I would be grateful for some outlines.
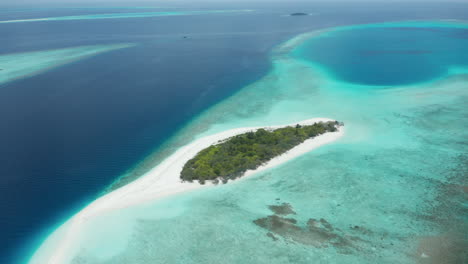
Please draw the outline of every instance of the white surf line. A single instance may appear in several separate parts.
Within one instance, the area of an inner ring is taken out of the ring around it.
[[[165,11],[153,12],[129,13],[117,13],[95,14],[69,16],[51,17],[33,18],[10,20],[6,20],[0,21],[0,23],[19,23],[30,22],[53,21],[82,20],[109,19],[136,18],[160,17],[165,16],[178,16],[201,15],[219,14],[228,13],[234,13],[251,12],[254,10],[208,10],[204,11],[171,11],[163,12]]]
[[[91,218],[107,212],[149,202],[183,192],[209,186],[215,185],[209,182],[204,185],[202,185],[197,182],[182,182],[180,179],[180,174],[186,162],[192,158],[200,151],[210,146],[228,138],[251,131],[255,131],[261,128],[270,129],[274,129],[298,124],[303,125],[310,125],[319,122],[335,121],[327,118],[314,118],[287,125],[266,127],[247,127],[234,129],[201,138],[181,148],[162,162],[162,163],[138,179],[118,189],[99,198],[90,204],[70,219],[70,226],[67,228],[65,236],[54,248],[54,254],[47,260],[42,260],[36,261],[33,256],[31,263],[51,263],[55,264],[68,263],[74,255],[75,251],[79,249],[79,245],[73,245],[74,238],[78,238],[80,234],[80,227],[84,224]],[[321,146],[337,140],[344,134],[344,130],[341,126],[337,132],[329,132],[307,140],[290,150],[284,154],[274,158],[262,166],[254,170],[247,171],[244,176],[252,175],[260,171],[271,168],[310,151]]]

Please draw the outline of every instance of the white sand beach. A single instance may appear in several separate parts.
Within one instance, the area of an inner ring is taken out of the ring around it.
[[[214,188],[212,182],[202,185],[197,182],[190,183],[180,181],[180,174],[185,163],[192,158],[200,151],[220,141],[236,135],[263,128],[268,128],[272,129],[299,124],[306,125],[318,122],[334,121],[327,118],[314,118],[286,125],[270,127],[248,127],[233,129],[198,139],[180,149],[146,174],[129,184],[103,196],[93,202],[75,215],[54,233],[49,238],[32,258],[30,263],[52,263],[57,264],[70,262],[79,246],[75,242],[80,234],[81,227],[90,219],[100,214],[152,201],[180,193],[201,188]],[[271,160],[266,164],[255,170],[246,172],[244,177],[278,165],[340,138],[344,133],[344,128],[340,127],[337,132],[329,133],[307,140],[286,153]]]

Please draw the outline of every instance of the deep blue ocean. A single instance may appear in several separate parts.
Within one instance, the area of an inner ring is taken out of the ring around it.
[[[468,29],[459,28],[425,27],[427,28],[393,26],[386,28],[367,28],[350,31],[342,31],[322,38],[318,41],[311,41],[296,53],[327,68],[334,77],[343,81],[368,85],[386,86],[414,84],[433,80],[448,75],[450,67],[468,68],[468,55],[465,50],[468,45]],[[381,65],[383,60],[386,65]]]
[[[336,6],[331,4],[302,4],[272,5],[252,4],[209,7],[219,9],[252,9],[256,11],[246,14],[215,14],[207,15],[35,22],[27,23],[0,24],[0,55],[23,52],[49,50],[88,45],[123,43],[136,43],[133,47],[112,51],[64,65],[31,77],[19,79],[0,85],[0,263],[20,263],[29,257],[32,252],[53,229],[98,195],[122,174],[136,165],[185,124],[206,109],[266,74],[270,68],[269,53],[273,47],[300,33],[322,28],[341,25],[415,19],[442,19],[449,18],[466,19],[468,15],[468,4],[428,4],[421,6],[415,4],[387,5],[353,4]],[[58,8],[0,7],[0,21],[4,20],[119,12],[147,12],[142,10],[106,8]],[[361,75],[338,70],[337,74],[348,81],[390,84],[391,80],[377,75],[375,80],[361,80]],[[439,70],[436,66],[399,81],[408,83],[425,80]],[[290,12],[307,12],[315,14],[307,17],[288,17]],[[374,61],[356,70],[372,71]],[[209,6],[184,7],[188,10],[200,10]],[[344,70],[354,62],[352,58],[342,65]],[[408,37],[425,37],[423,32]],[[409,49],[425,50],[420,46]],[[372,34],[361,37],[372,39]],[[409,64],[404,67],[417,67]]]

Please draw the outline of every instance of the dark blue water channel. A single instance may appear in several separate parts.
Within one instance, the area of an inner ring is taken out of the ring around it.
[[[335,77],[344,81],[369,85],[376,85],[383,86],[413,84],[430,81],[447,75],[451,68],[468,68],[468,30],[460,28],[426,27],[406,26],[404,27],[365,27],[357,29],[333,32],[325,36],[312,39],[296,51],[297,55],[314,62],[322,66]]]
[[[94,198],[120,175],[143,159],[187,122],[202,111],[263,76],[269,69],[269,52],[276,45],[300,33],[331,26],[419,18],[463,18],[467,14],[465,5],[425,5],[422,13],[420,5],[409,5],[398,9],[394,6],[366,6],[366,13],[362,7],[309,4],[255,5],[239,6],[229,8],[252,8],[258,10],[250,14],[233,14],[123,19],[0,24],[0,54],[46,50],[100,44],[135,43],[134,47],[113,51],[62,66],[35,76],[0,85],[0,264],[18,263],[27,258],[50,231]],[[113,9],[106,10],[34,9],[22,9],[0,8],[0,20],[95,13],[123,12]],[[315,15],[290,18],[285,14],[298,11],[306,11]]]

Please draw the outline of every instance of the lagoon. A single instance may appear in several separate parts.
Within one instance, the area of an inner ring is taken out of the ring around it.
[[[53,248],[63,233],[70,229],[70,223],[66,223],[51,236],[36,254],[31,263],[39,263],[56,253],[77,262],[92,263],[165,262],[186,263],[215,262],[240,263],[309,263],[313,261],[329,263],[438,263],[443,260],[459,264],[465,257],[463,251],[466,245],[463,195],[466,179],[463,174],[466,170],[467,108],[467,77],[461,74],[448,76],[442,80],[406,85],[396,85],[383,89],[378,85],[366,85],[335,79],[318,67],[291,51],[317,36],[313,33],[297,37],[292,50],[290,41],[278,46],[271,56],[273,68],[267,75],[211,108],[190,122],[164,146],[166,151],[175,150],[197,138],[238,127],[297,121],[309,116],[328,116],[346,123],[346,134],[335,143],[316,150],[275,168],[263,171],[244,180],[214,188],[204,189],[134,206],[129,208],[88,219],[79,236],[66,238],[69,251],[54,252]],[[269,209],[286,205],[294,212],[286,218]],[[437,25],[439,21],[431,21],[430,25]],[[387,64],[381,61],[382,68]]]
[[[295,55],[308,61],[313,62],[322,67],[331,75],[340,80],[348,82],[367,85],[382,86],[404,85],[415,84],[445,77],[452,71],[468,72],[468,28],[447,27],[415,22],[392,24],[391,23],[378,26],[372,25],[368,26],[364,25],[328,32],[306,42],[294,51]]]

